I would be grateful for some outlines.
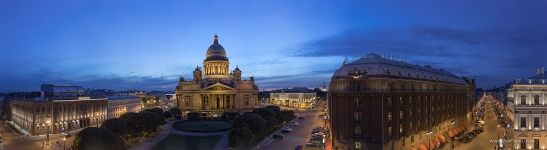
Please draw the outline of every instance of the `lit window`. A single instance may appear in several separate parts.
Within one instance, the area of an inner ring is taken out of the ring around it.
[[[355,129],[354,134],[357,135],[361,135],[361,129],[362,131],[361,126],[355,126]]]
[[[360,121],[361,119],[361,112],[354,112],[354,120],[356,121]]]
[[[355,148],[356,150],[360,150],[361,148],[361,142],[355,142]]]

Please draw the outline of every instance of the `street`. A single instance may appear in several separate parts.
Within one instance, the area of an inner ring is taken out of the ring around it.
[[[463,144],[458,145],[460,146],[455,147],[455,149],[460,150],[480,150],[495,149],[497,143],[495,142],[498,137],[503,137],[504,131],[502,130],[506,129],[502,127],[498,127],[498,123],[496,114],[493,109],[492,102],[492,100],[486,100],[485,103],[485,111],[484,118],[485,124],[483,133],[477,135],[471,142]]]
[[[285,137],[282,139],[275,139],[272,137],[270,137],[255,147],[255,150],[259,148],[265,150],[280,150],[278,149],[289,150],[294,149],[300,145],[304,148],[306,144],[311,137],[311,132],[313,128],[317,127],[324,126],[324,120],[319,116],[324,113],[318,110],[296,110],[295,113],[298,114],[298,117],[304,117],[304,119],[299,119],[297,118],[293,120],[299,122],[299,125],[295,126],[291,126],[289,121],[286,125],[285,124],[282,128],[288,127],[293,129],[293,131],[289,133],[282,133],[279,131],[273,134],[280,134]],[[310,149],[307,146],[306,149]]]
[[[3,122],[0,125],[0,132],[2,136],[2,148],[9,150],[39,150],[43,149],[62,150],[64,146],[67,150],[72,145],[72,141],[74,136],[67,138],[65,142],[59,135],[56,139],[54,136],[51,136],[50,141],[51,146],[46,145],[45,140],[32,140],[19,133],[8,125],[7,123]]]

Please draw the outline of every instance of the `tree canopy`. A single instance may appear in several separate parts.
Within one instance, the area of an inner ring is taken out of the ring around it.
[[[124,140],[109,129],[104,128],[88,127],[79,132],[76,136],[73,142],[74,148],[80,150],[124,150],[126,149]]]

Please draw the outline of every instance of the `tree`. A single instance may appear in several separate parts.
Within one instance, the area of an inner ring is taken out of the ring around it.
[[[265,119],[269,129],[278,124],[278,120],[276,118],[277,115],[275,113],[272,109],[268,108],[255,108],[257,109],[253,109],[253,113],[255,113],[259,115],[264,119]]]
[[[147,133],[155,132],[157,131],[159,124],[160,126],[161,119],[157,114],[152,112],[146,111],[142,111],[138,113],[140,114],[139,118],[139,123],[143,128],[142,132],[149,132]]]
[[[182,115],[182,111],[178,108],[172,108],[167,111],[169,112],[174,116],[181,116]]]
[[[127,130],[126,126],[127,128],[126,122],[124,119],[118,118],[111,118],[106,120],[101,124],[101,128],[104,128],[109,129],[115,133],[116,134],[120,136],[126,135]]]
[[[237,149],[243,149],[246,147],[248,147],[252,139],[253,135],[251,131],[247,128],[233,128],[230,132],[228,138],[229,136],[229,145],[234,147]]]
[[[165,111],[163,114],[164,117],[167,118],[172,118],[173,116],[169,111]]]
[[[265,132],[265,131],[267,124],[265,120],[259,115],[255,114],[245,114],[238,116],[234,121],[234,127],[236,128],[240,128],[244,127],[249,128],[252,132],[253,134],[257,135]]]
[[[221,117],[226,119],[230,119],[230,120],[234,119],[241,114],[238,112],[224,112]]]
[[[131,112],[121,115],[120,118],[123,119],[126,123],[126,135],[127,135],[131,137],[135,137],[139,136],[142,132],[143,129],[142,126],[139,121],[141,117],[142,116],[138,113]]]
[[[163,115],[163,110],[160,108],[150,108],[152,109],[147,109],[142,111],[147,111],[155,113],[159,116],[161,120],[160,124],[162,125],[166,123],[165,121],[165,117]]]
[[[201,118],[201,114],[196,112],[191,112],[187,114],[188,120],[196,120],[200,118]]]
[[[290,110],[283,110],[282,112],[281,110],[282,121],[288,121],[289,119],[294,117],[294,111]]]
[[[108,129],[104,128],[88,127],[78,133],[73,141],[73,145],[75,149],[80,150],[124,150],[126,149],[124,140],[119,136],[118,137],[115,133]]]

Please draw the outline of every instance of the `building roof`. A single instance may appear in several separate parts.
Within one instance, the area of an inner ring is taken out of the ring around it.
[[[220,45],[218,41],[218,37],[216,34],[214,37],[214,42],[207,50],[206,57],[205,61],[216,60],[228,61],[228,59],[226,55],[226,52],[222,45]]]
[[[514,83],[515,84],[546,84],[547,82],[547,75],[545,75],[544,68],[542,67],[538,69],[535,75],[527,78],[520,78],[515,80]]]
[[[333,77],[344,77],[349,76],[351,72],[356,71],[366,72],[366,75],[371,76],[387,76],[407,78],[422,80],[431,80],[435,81],[452,83],[465,84],[466,82],[464,79],[458,76],[443,69],[436,69],[429,66],[421,66],[413,64],[408,63],[404,61],[395,60],[389,59],[373,53],[359,59],[355,61],[348,63],[344,62],[343,66],[335,71]]]

